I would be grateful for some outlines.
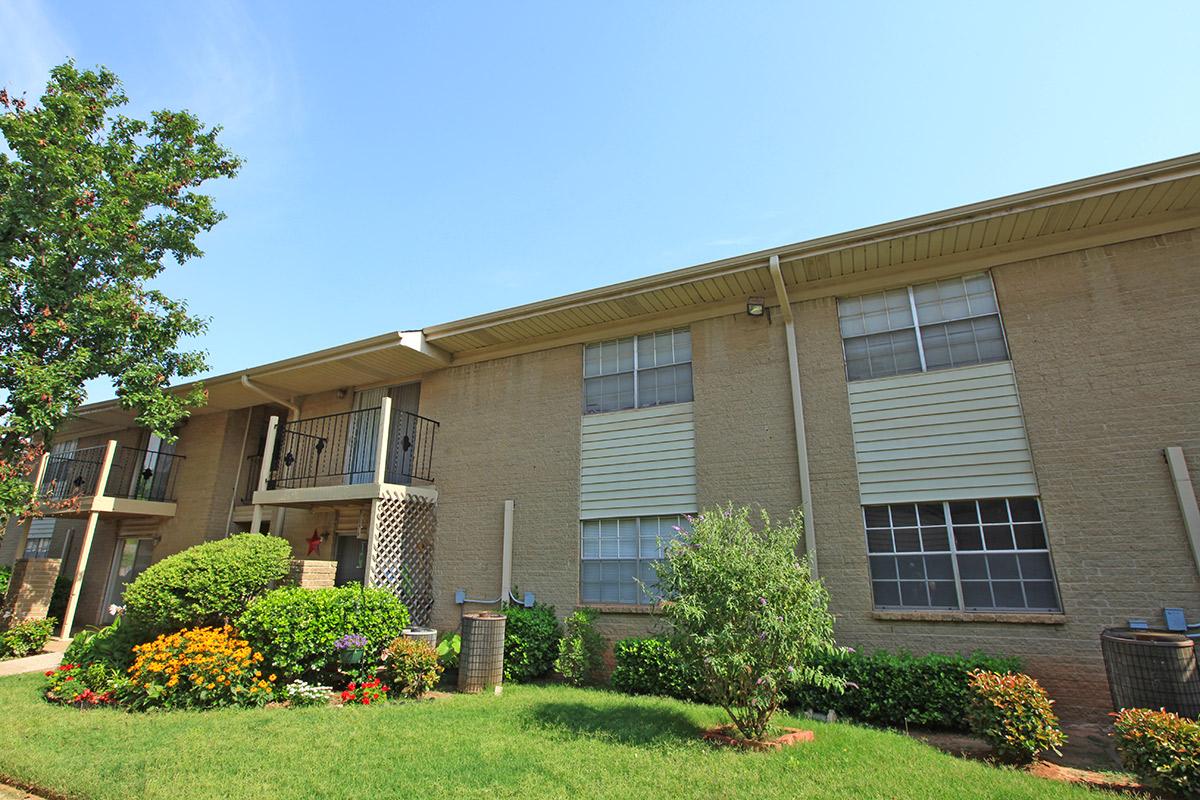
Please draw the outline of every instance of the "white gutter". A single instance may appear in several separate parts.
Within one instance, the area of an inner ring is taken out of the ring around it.
[[[292,412],[294,419],[300,417],[300,410],[299,406],[289,401],[276,396],[251,381],[248,376],[243,374],[240,378],[240,381],[243,386],[275,403],[283,406]]]
[[[781,271],[779,257],[773,254],[768,261],[785,326],[793,415],[802,503],[806,554],[813,578],[818,578],[816,539],[812,512],[811,487],[801,388],[799,376],[798,357],[794,325],[794,318]]]

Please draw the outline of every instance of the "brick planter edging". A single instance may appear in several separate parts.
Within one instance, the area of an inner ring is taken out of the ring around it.
[[[755,741],[743,739],[733,735],[736,731],[735,726],[727,724],[705,730],[701,739],[720,746],[740,747],[744,749],[763,750],[780,750],[786,746],[790,746],[800,743],[813,741],[814,735],[813,731],[786,727],[779,728],[787,733],[773,739],[764,741]]]

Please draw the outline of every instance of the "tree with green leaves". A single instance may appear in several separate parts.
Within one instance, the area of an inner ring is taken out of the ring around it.
[[[696,694],[725,709],[737,731],[747,740],[761,740],[788,692],[807,685],[840,692],[846,682],[824,670],[825,657],[843,651],[835,643],[828,593],[822,583],[813,579],[806,559],[796,557],[804,532],[802,515],[796,511],[787,523],[774,526],[764,510],[758,531],[751,525],[749,509],[730,506],[706,510],[691,521],[690,529],[677,528],[678,538],[666,546],[664,560],[654,562],[658,592],[663,597],[662,612],[671,627],[673,643],[684,668],[701,679]]]
[[[84,399],[87,380],[112,377],[121,406],[136,412],[139,423],[172,442],[174,429],[206,398],[199,387],[181,395],[170,390],[173,380],[195,375],[206,367],[203,353],[180,349],[180,339],[203,333],[207,322],[189,313],[186,304],[149,286],[170,265],[203,255],[195,240],[225,217],[199,188],[209,180],[235,176],[241,161],[218,141],[219,127],[207,127],[193,114],[183,111],[156,111],[147,122],[118,113],[128,100],[116,75],[104,68],[80,70],[70,61],[53,69],[45,92],[35,105],[0,89],[0,128],[9,152],[0,151],[0,389],[5,395],[0,411],[0,516],[18,515],[29,511],[33,492],[26,475],[32,454],[52,439],[55,430]]]

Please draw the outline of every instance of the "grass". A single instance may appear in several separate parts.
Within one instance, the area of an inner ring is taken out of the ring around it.
[[[1021,773],[954,758],[901,735],[841,724],[827,725],[783,718],[780,723],[816,730],[816,741],[772,753],[746,753],[718,750],[697,741],[699,730],[722,721],[721,711],[709,707],[558,686],[508,686],[502,696],[455,696],[437,701],[339,708],[236,710],[134,714],[106,709],[82,711],[48,705],[40,698],[41,675],[0,678],[0,775],[71,798],[346,798],[410,796],[424,798],[798,798],[1097,798],[1103,795]]]

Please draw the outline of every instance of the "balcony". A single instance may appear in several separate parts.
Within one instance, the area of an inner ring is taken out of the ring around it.
[[[106,445],[80,449],[70,453],[45,455],[35,484],[37,496],[44,506],[44,513],[61,516],[85,515],[93,512],[122,516],[174,517],[176,511],[175,489],[178,472],[186,457],[164,450],[152,450],[127,447],[110,440]]]
[[[384,398],[381,406],[281,423],[273,416],[268,427],[267,451],[273,454],[268,465],[260,465],[258,487],[252,498],[254,505],[276,505],[306,507],[362,501],[408,494],[434,499],[432,460],[438,422],[409,412],[392,412],[390,398]]]

